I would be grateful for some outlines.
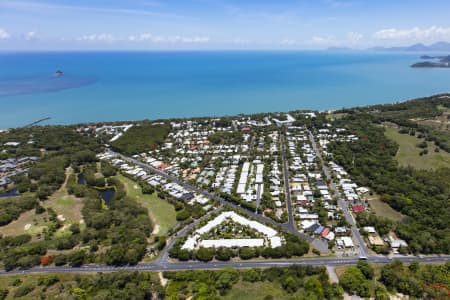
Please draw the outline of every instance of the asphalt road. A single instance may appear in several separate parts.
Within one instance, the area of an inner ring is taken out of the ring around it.
[[[368,253],[363,238],[362,238],[354,220],[351,214],[348,210],[347,204],[343,198],[340,192],[332,178],[328,168],[325,164],[320,151],[317,146],[313,135],[309,130],[309,136],[314,150],[322,163],[322,167],[325,174],[330,183],[330,186],[334,194],[338,198],[338,202],[343,212],[347,222],[351,225],[351,229],[353,237],[355,238],[358,246],[359,251],[359,255],[367,257]]]
[[[244,208],[239,205],[232,202],[228,201],[221,197],[215,194],[197,187],[189,184],[173,176],[159,170],[145,163],[135,159],[123,155],[119,153],[115,153],[124,160],[132,163],[139,166],[148,171],[161,176],[169,180],[182,186],[187,189],[194,192],[205,196],[215,200],[223,204],[242,211],[246,214],[259,221],[282,229],[293,234],[303,238],[310,242],[315,241],[311,237],[298,232],[295,228],[293,228],[287,224],[282,224],[275,221],[262,215],[257,214],[253,211]]]
[[[295,222],[293,215],[292,206],[291,196],[289,184],[289,171],[286,156],[286,149],[284,133],[280,132],[281,150],[281,154],[283,166],[283,171],[285,188],[286,202],[288,213],[288,224],[294,229],[296,229]]]
[[[292,206],[292,202],[289,184],[289,172],[288,165],[286,157],[286,145],[285,140],[284,133],[280,132],[281,150],[281,154],[283,166],[283,172],[284,178],[286,199],[286,203],[288,211],[288,221],[287,225],[294,231],[298,232],[295,225],[294,215]],[[299,232],[300,236],[301,236],[311,242],[313,246],[317,249],[322,253],[328,252],[328,244],[322,240],[313,238],[309,236]]]
[[[206,219],[213,213],[221,211],[223,207],[221,204],[221,206],[214,210],[209,211],[208,213],[191,223],[184,227],[180,230],[177,233],[169,242],[163,250],[161,250],[159,257],[156,262],[159,263],[163,263],[168,261],[169,259],[169,250],[173,247],[175,243],[178,239],[183,237],[190,233],[193,229],[195,227],[202,221]]]
[[[206,263],[200,262],[164,262],[144,263],[133,266],[114,267],[112,266],[98,265],[94,266],[88,265],[81,267],[70,267],[66,266],[56,267],[42,267],[25,270],[0,271],[0,275],[30,274],[47,273],[82,273],[105,272],[130,271],[165,271],[188,270],[209,270],[220,269],[230,267],[238,269],[255,268],[284,267],[295,265],[333,266],[356,265],[359,259],[354,257],[349,258],[319,258],[303,259],[281,260],[238,261],[221,262],[215,261]],[[419,261],[423,263],[444,263],[450,260],[450,256],[429,256],[425,257],[407,256],[400,256],[391,259],[387,257],[371,257],[369,260],[374,263],[379,264],[389,263],[394,259],[406,263],[414,261]]]

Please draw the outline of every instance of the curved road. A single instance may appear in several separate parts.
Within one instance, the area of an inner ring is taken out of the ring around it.
[[[122,158],[124,160],[132,163],[139,166],[144,169],[167,179],[189,190],[194,192],[205,196],[209,198],[217,201],[223,205],[227,205],[235,209],[243,211],[246,214],[259,221],[282,229],[293,234],[305,239],[310,242],[314,242],[314,239],[306,235],[299,232],[289,224],[285,224],[279,223],[271,219],[258,214],[254,212],[244,208],[239,205],[232,202],[228,201],[221,197],[215,194],[192,185],[185,182],[177,178],[136,159],[125,156],[119,153],[111,152]]]

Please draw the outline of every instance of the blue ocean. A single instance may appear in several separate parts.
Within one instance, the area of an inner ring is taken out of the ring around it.
[[[51,117],[45,124],[68,124],[84,122],[123,120],[154,119],[172,117],[218,116],[248,113],[310,109],[323,110],[362,105],[400,101],[450,90],[450,69],[411,69],[411,64],[420,60],[418,53],[375,53],[359,52],[337,53],[325,51],[307,52],[278,52],[264,51],[226,52],[50,52],[28,53],[0,53],[0,128],[22,126],[42,118]],[[65,73],[60,76],[55,75],[55,70],[61,70]]]

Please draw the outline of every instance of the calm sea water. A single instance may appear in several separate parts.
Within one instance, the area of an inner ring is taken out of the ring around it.
[[[174,117],[211,116],[299,109],[315,109],[320,110],[396,101],[450,91],[450,69],[413,69],[408,66],[419,60],[418,54],[342,53],[318,52],[137,52],[119,53],[115,52],[67,53],[0,53],[0,128],[24,125],[40,118],[51,117],[50,124],[64,124],[84,122]],[[64,70],[64,75],[58,77],[53,74],[58,69]]]

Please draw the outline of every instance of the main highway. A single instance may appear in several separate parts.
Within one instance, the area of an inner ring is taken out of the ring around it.
[[[170,271],[193,270],[215,270],[230,267],[238,269],[257,268],[286,267],[292,265],[333,266],[356,265],[359,259],[355,257],[342,258],[326,257],[323,258],[271,260],[258,260],[221,262],[215,261],[206,263],[193,261],[185,262],[178,262],[160,261],[149,263],[145,263],[129,266],[123,266],[119,267],[102,265],[87,265],[80,267],[61,266],[59,267],[40,267],[24,270],[0,271],[0,275],[32,274],[47,273],[86,273],[107,272],[130,271]],[[424,263],[446,263],[450,258],[450,256],[427,256],[423,257],[409,256],[401,256],[390,258],[382,256],[370,257],[369,261],[378,264],[384,264],[396,260],[406,263],[417,261]]]

